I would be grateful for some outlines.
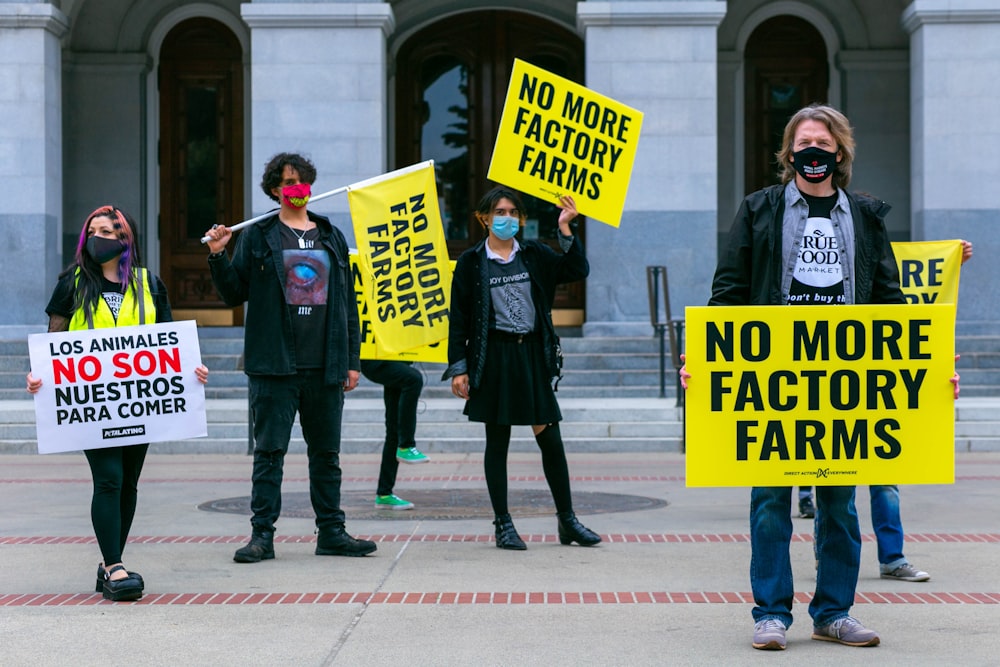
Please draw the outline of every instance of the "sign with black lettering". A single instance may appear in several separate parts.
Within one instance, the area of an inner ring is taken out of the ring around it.
[[[908,304],[950,304],[957,305],[962,259],[962,249],[961,242],[957,240],[945,241],[899,242],[891,243],[900,274],[900,285]]]
[[[441,363],[447,363],[447,339],[426,345],[397,352],[388,352],[380,347],[376,338],[372,319],[373,309],[369,308],[365,284],[373,279],[371,269],[364,265],[364,257],[352,250],[350,257],[352,274],[359,319],[361,338],[360,359],[366,360],[401,361]],[[450,269],[453,275],[455,261],[450,261]]]
[[[619,226],[633,166],[643,118],[642,112],[519,59],[515,60],[487,178],[558,205],[560,196],[572,195],[580,213],[615,227]]]
[[[201,362],[196,323],[192,320],[159,324],[30,335],[28,343],[32,374],[42,380],[42,387],[34,397],[39,454],[52,453],[203,437],[207,435],[204,385],[196,379],[194,370]]]
[[[438,203],[433,162],[427,161],[350,186],[348,196],[358,253],[357,265],[365,271],[361,284],[372,334],[380,352],[395,354],[440,342],[448,337],[451,278],[450,260]]]
[[[952,483],[954,479],[954,400],[953,396],[955,307],[946,305],[868,305],[860,306],[794,306],[687,307],[686,312],[686,367],[691,376],[686,394],[686,478],[688,486],[767,486]]]

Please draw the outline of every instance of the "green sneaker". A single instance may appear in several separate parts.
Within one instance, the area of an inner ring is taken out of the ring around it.
[[[403,510],[409,510],[415,508],[413,503],[400,498],[393,494],[389,495],[380,495],[376,496],[375,505],[376,509]]]
[[[396,456],[397,461],[404,463],[416,464],[429,462],[429,458],[415,447],[411,447],[409,448],[398,448]]]

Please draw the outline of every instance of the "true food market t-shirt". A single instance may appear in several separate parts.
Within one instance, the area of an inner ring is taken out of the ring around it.
[[[845,300],[840,248],[832,223],[830,214],[838,199],[837,192],[827,197],[817,197],[802,193],[809,206],[809,214],[799,246],[789,293],[788,303],[792,305],[815,305],[844,304]]]

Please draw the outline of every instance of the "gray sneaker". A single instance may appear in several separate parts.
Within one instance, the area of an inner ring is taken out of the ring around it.
[[[909,563],[905,563],[890,572],[881,572],[881,578],[912,582],[920,582],[927,581],[931,578],[929,574],[916,568]]]
[[[786,647],[786,627],[782,621],[770,618],[757,622],[754,627],[754,633],[752,645],[754,649],[767,650],[784,650]]]
[[[879,635],[873,630],[867,629],[857,620],[849,616],[837,620],[826,626],[813,628],[812,639],[835,642],[850,646],[865,647],[878,646],[880,642]]]

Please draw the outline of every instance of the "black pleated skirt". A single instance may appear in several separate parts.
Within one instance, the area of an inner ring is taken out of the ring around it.
[[[540,335],[534,333],[521,336],[492,330],[489,335],[483,376],[477,388],[471,390],[464,412],[471,421],[503,425],[533,425],[554,423],[561,420],[561,414],[548,373]]]

